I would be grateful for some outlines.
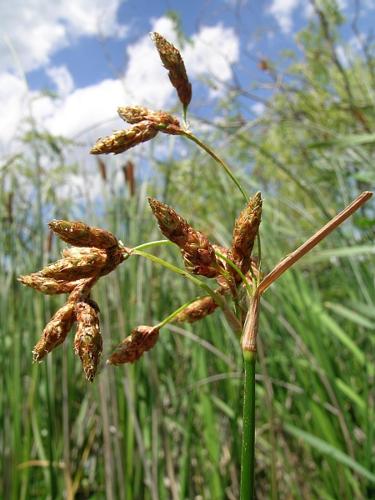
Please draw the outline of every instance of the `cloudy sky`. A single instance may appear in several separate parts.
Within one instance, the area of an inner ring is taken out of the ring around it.
[[[0,4],[1,33],[0,42],[0,101],[2,112],[0,124],[0,155],[7,154],[26,116],[32,115],[40,125],[52,133],[74,138],[80,136],[85,130],[105,125],[109,131],[121,127],[121,122],[116,116],[116,106],[130,104],[144,104],[154,108],[170,108],[176,104],[175,96],[147,33],[156,30],[180,46],[169,13],[174,11],[180,19],[182,29],[190,41],[184,44],[183,54],[192,83],[207,76],[213,76],[219,82],[217,88],[204,91],[197,86],[196,111],[221,94],[221,86],[233,81],[233,73],[246,87],[258,76],[257,61],[260,57],[276,58],[280,50],[294,47],[294,35],[306,22],[311,13],[308,0],[191,0],[187,1],[163,0],[30,0],[2,0]],[[365,31],[375,21],[375,0],[362,0],[361,25]],[[340,4],[348,16],[352,15],[355,0],[339,0]],[[55,97],[39,95],[41,90],[52,91]],[[254,113],[261,113],[261,106],[254,103]]]

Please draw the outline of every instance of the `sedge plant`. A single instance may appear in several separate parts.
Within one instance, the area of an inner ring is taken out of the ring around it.
[[[98,369],[103,346],[99,318],[99,306],[91,297],[92,289],[99,279],[115,270],[117,266],[134,257],[145,258],[195,284],[200,291],[200,295],[182,305],[157,324],[136,326],[107,359],[109,366],[137,362],[144,353],[154,348],[165,325],[172,322],[195,323],[220,309],[230,327],[238,337],[243,356],[243,378],[244,384],[240,500],[253,499],[255,494],[254,474],[255,468],[255,378],[258,326],[262,294],[288,269],[364,204],[373,194],[364,192],[302,245],[286,257],[267,275],[262,274],[259,230],[262,214],[262,197],[259,191],[250,197],[232,170],[216,152],[192,133],[186,125],[186,113],[192,97],[192,89],[181,54],[175,47],[158,33],[152,33],[152,39],[183,107],[184,126],[175,117],[164,111],[153,111],[141,106],[118,107],[119,116],[131,126],[98,140],[91,150],[92,154],[119,154],[154,138],[159,132],[172,135],[179,135],[192,141],[200,147],[220,165],[243,196],[245,205],[234,223],[231,247],[225,248],[211,243],[205,234],[195,228],[171,207],[153,198],[147,199],[165,240],[146,242],[134,247],[125,246],[118,238],[106,230],[91,227],[80,221],[55,220],[50,222],[50,229],[71,246],[63,250],[62,259],[37,272],[18,278],[22,283],[48,295],[67,294],[66,304],[57,311],[47,325],[33,351],[34,361],[40,361],[56,347],[64,342],[73,325],[77,325],[74,341],[74,351],[80,357],[87,380],[93,381]],[[180,250],[184,267],[178,267],[149,252],[150,248],[162,245],[176,245]]]

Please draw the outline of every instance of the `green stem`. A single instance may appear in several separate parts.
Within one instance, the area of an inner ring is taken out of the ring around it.
[[[199,296],[201,297],[196,297],[188,302],[187,302],[174,311],[158,324],[155,326],[160,329],[164,326],[172,321],[178,314],[184,310],[189,306],[196,301],[208,296]]]
[[[238,273],[242,280],[246,288],[249,295],[250,296],[252,296],[254,292],[253,291],[252,287],[250,286],[246,277],[234,262],[219,251],[215,250],[215,254],[223,260]],[[251,268],[250,271],[251,274],[255,281],[255,277],[253,274]]]
[[[241,466],[240,500],[252,500],[254,496],[255,442],[255,366],[256,356],[255,352],[243,351],[244,365],[244,392],[243,415],[243,428],[242,443]]]
[[[147,242],[139,245],[131,249],[132,252],[135,252],[139,250],[143,250],[154,246],[165,246],[163,245],[171,246],[175,246],[175,244],[168,240],[154,240],[156,241]]]
[[[148,259],[155,263],[163,266],[171,271],[184,277],[203,289],[207,293],[209,294],[223,311],[230,325],[235,332],[241,332],[242,328],[240,323],[234,314],[228,306],[224,298],[218,293],[199,279],[193,276],[185,270],[173,265],[166,261],[154,255],[138,250],[133,249],[132,252],[133,255],[138,255]]]
[[[217,162],[223,167],[226,173],[231,179],[235,184],[243,196],[247,204],[249,197],[237,178],[233,173],[229,166],[227,165],[225,161],[220,158],[209,146],[204,143],[189,131],[184,131],[182,135],[194,142],[206,152]]]

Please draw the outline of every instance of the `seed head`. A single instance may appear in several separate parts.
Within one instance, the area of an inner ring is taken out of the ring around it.
[[[230,252],[231,256],[230,257],[245,275],[248,271],[251,263],[251,254],[259,227],[261,221],[262,203],[261,193],[257,192],[249,201],[247,206],[240,214],[235,223],[232,240],[232,246]]]
[[[99,309],[96,303],[92,300],[85,302],[77,302],[74,307],[77,321],[77,330],[74,341],[74,351],[80,357],[87,380],[92,382],[95,376],[102,351],[102,337],[100,332],[99,319],[98,315]]]
[[[53,220],[49,224],[50,229],[56,233],[62,240],[69,244],[79,247],[94,247],[102,249],[107,249],[118,245],[117,238],[111,233],[105,230],[95,227],[91,227],[80,221]]]
[[[215,256],[215,251],[205,235],[191,227],[185,219],[178,215],[176,211],[169,206],[152,198],[148,198],[152,210],[158,221],[160,229],[165,236],[180,247],[186,268],[191,273],[208,277],[214,277],[220,275],[220,268]]]
[[[76,282],[68,282],[40,276],[38,273],[32,273],[32,274],[21,276],[18,279],[21,283],[34,289],[44,294],[49,295],[53,295],[66,293],[70,293],[74,289]]]
[[[153,213],[157,220],[161,231],[164,236],[182,248],[186,244],[188,236],[188,230],[189,226],[186,220],[179,215],[177,213],[173,208],[153,198],[148,197],[148,200]]]
[[[155,45],[164,66],[168,71],[168,75],[172,85],[176,90],[179,98],[185,110],[187,108],[191,100],[192,94],[192,89],[191,84],[188,79],[184,63],[180,53],[178,49],[157,32],[151,33],[151,38]]]
[[[183,311],[179,313],[175,319],[176,322],[185,322],[192,323],[200,320],[209,315],[213,313],[218,306],[217,305],[212,297],[208,296],[197,300],[184,309]]]
[[[129,336],[124,339],[121,344],[119,344],[114,352],[110,357],[106,363],[116,365],[127,363],[132,363],[138,360],[142,356],[144,352],[149,351],[157,342],[159,335],[159,329],[155,327],[145,326],[141,325],[134,329]]]
[[[156,125],[159,130],[165,133],[176,135],[183,133],[179,122],[180,121],[168,113],[161,111],[156,112],[140,106],[130,106],[126,107],[118,107],[118,113],[121,118],[127,122],[133,124],[146,120]]]
[[[218,277],[221,273],[221,269],[215,255],[215,252],[213,247],[205,235],[189,226],[188,231],[188,237],[186,243],[181,250],[186,269],[193,274],[205,276],[211,278]]]
[[[74,304],[68,303],[57,311],[45,328],[40,339],[33,349],[33,357],[34,361],[40,361],[50,352],[56,347],[62,343],[63,343],[67,335],[71,329],[75,320],[74,308]]]
[[[43,277],[53,278],[57,280],[74,281],[84,278],[98,275],[107,262],[107,254],[105,250],[91,247],[89,253],[75,256],[65,257],[48,266],[41,270],[38,274]]]
[[[147,121],[141,121],[132,127],[126,130],[115,131],[112,135],[99,139],[90,151],[91,154],[106,154],[111,153],[118,154],[138,145],[139,144],[150,140],[156,136],[158,131],[154,123]]]

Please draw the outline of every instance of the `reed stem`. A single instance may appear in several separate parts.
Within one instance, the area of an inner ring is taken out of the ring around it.
[[[256,353],[249,351],[243,351],[244,367],[244,389],[243,412],[243,428],[242,441],[241,466],[240,500],[252,500],[254,496],[255,443],[255,369]]]

